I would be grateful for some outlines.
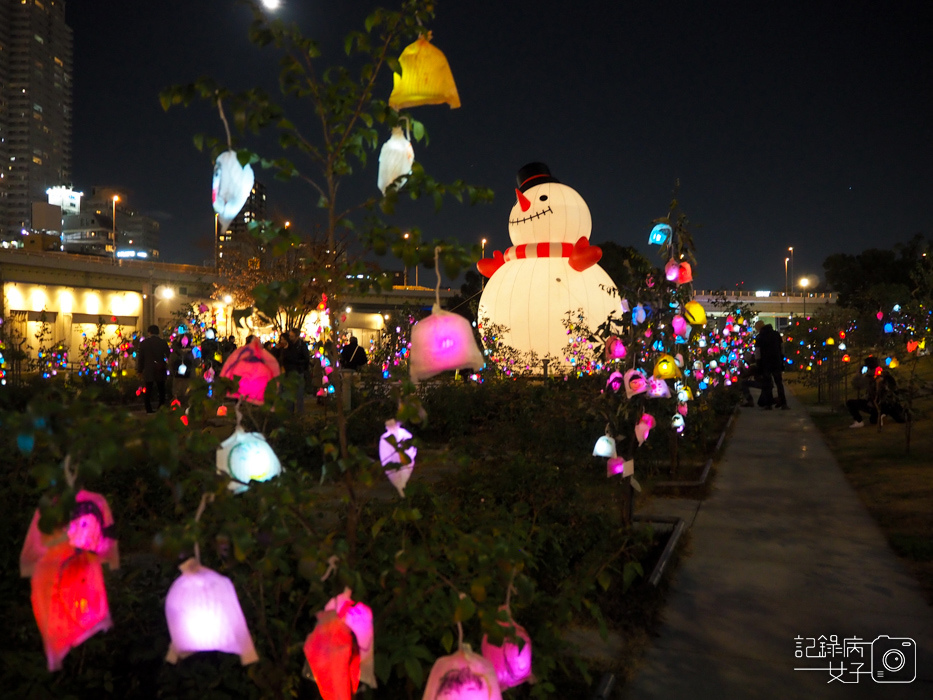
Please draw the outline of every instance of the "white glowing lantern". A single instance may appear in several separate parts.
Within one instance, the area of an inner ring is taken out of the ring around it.
[[[597,264],[602,254],[598,247],[589,245],[592,223],[588,206],[578,193],[555,179],[544,164],[534,163],[523,166],[518,175],[517,201],[509,214],[509,232],[512,245],[501,258],[480,267],[489,276],[479,303],[478,317],[509,329],[500,336],[503,343],[523,353],[534,353],[539,357],[564,358],[567,336],[564,321],[568,315],[594,330],[614,313],[619,315],[621,307],[612,278]]]
[[[593,452],[593,456],[609,458],[616,456],[616,441],[610,435],[602,435],[597,441]]]
[[[462,649],[448,656],[438,658],[433,665],[425,687],[423,700],[503,700],[495,668],[486,658],[471,651],[469,646],[465,645]]]
[[[418,382],[436,375],[445,370],[471,369],[478,372],[485,364],[482,354],[477,346],[470,323],[461,315],[445,311],[435,304],[430,315],[413,326],[411,333],[410,364],[410,375],[413,382]]]
[[[684,417],[678,413],[671,417],[671,427],[678,433],[682,433],[685,428],[685,424]]]
[[[647,392],[649,397],[654,398],[668,398],[671,396],[669,387],[666,380],[656,377],[648,377],[648,388]]]
[[[232,435],[219,445],[216,457],[217,471],[229,476],[231,480],[228,486],[233,493],[242,493],[248,489],[250,481],[266,481],[280,474],[282,470],[280,461],[261,433],[247,433],[238,426]]]
[[[389,420],[385,422],[386,432],[381,436],[379,446],[380,461],[390,481],[397,490],[400,496],[404,496],[404,490],[413,471],[417,449],[414,445],[403,447],[403,443],[412,440],[412,434],[404,428],[395,420]],[[390,439],[394,439],[394,446]]]
[[[241,166],[235,151],[229,150],[220,154],[216,159],[213,175],[212,193],[214,210],[218,215],[219,226],[221,231],[225,230],[242,209],[248,199],[254,184],[254,174],[250,165]]]
[[[398,189],[404,186],[408,176],[411,172],[414,159],[413,147],[399,126],[393,128],[391,136],[381,149],[379,159],[379,169],[377,183],[378,187],[384,194],[386,190],[392,183],[396,181]]]
[[[179,567],[182,573],[173,583],[169,590],[165,604],[165,612],[171,640],[166,660],[173,664],[191,654],[204,651],[217,651],[239,655],[242,664],[247,665],[259,660],[232,582],[229,578],[199,564],[193,557]]]

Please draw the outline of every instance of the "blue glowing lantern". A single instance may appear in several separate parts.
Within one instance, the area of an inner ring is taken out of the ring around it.
[[[649,244],[660,245],[664,245],[668,240],[672,233],[672,229],[670,225],[662,223],[659,223],[652,229],[649,235]]]
[[[893,333],[894,331],[894,327],[892,323],[889,322],[884,325],[884,332],[887,333]]]

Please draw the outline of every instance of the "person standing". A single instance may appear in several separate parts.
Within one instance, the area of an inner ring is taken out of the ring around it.
[[[148,329],[148,337],[141,342],[137,354],[137,371],[142,376],[144,384],[144,404],[147,413],[153,413],[152,400],[153,391],[158,390],[158,408],[165,404],[166,392],[167,361],[169,353],[168,343],[160,335],[160,328],[156,325],[150,325]]]
[[[197,361],[194,356],[192,338],[188,333],[180,336],[174,341],[168,363],[172,380],[172,390],[173,398],[183,404],[187,404],[187,397],[190,380],[193,376]]]
[[[297,329],[293,328],[288,331],[287,336],[283,335],[280,347],[279,361],[287,377],[294,377],[297,387],[297,393],[295,410],[299,413],[303,413],[305,386],[305,376],[310,366],[310,352],[306,342],[301,338]]]
[[[340,356],[341,366],[346,369],[355,371],[360,367],[368,363],[368,359],[366,351],[358,344],[358,340],[355,336],[351,336],[349,342],[341,349]]]
[[[756,339],[756,353],[759,357],[759,369],[768,384],[766,398],[764,390],[759,400],[759,406],[771,410],[773,401],[770,389],[770,382],[773,382],[777,389],[777,401],[773,405],[782,409],[788,410],[782,376],[784,363],[783,342],[781,334],[774,330],[772,324],[764,324],[760,330]]]

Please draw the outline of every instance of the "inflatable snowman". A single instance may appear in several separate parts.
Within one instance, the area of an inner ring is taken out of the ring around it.
[[[613,281],[597,264],[603,253],[598,247],[589,245],[591,218],[587,204],[576,191],[557,181],[544,163],[531,163],[520,169],[518,175],[517,201],[510,213],[509,232],[513,246],[477,263],[480,273],[488,278],[479,305],[478,318],[509,329],[501,340],[522,353],[535,353],[539,361],[547,357],[554,363],[565,364],[568,335],[564,323],[569,311],[577,321],[577,311],[582,310],[585,324],[593,331],[613,313],[620,316],[622,306]]]

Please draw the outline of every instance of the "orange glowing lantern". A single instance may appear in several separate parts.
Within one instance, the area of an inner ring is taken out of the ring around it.
[[[76,549],[66,542],[61,542],[50,547],[35,565],[31,580],[33,612],[43,640],[49,671],[56,671],[62,669],[62,660],[72,648],[81,644],[98,632],[110,629],[112,625],[100,559],[96,554]]]
[[[920,344],[916,341],[908,341],[907,344],[907,352],[910,353],[914,352],[918,347],[919,345]]]
[[[397,110],[424,105],[447,104],[452,108],[460,108],[460,100],[450,67],[442,51],[430,44],[430,32],[427,37],[423,35],[404,49],[398,60],[403,74],[393,73],[394,86],[388,102],[390,106]]]
[[[681,262],[678,267],[676,281],[678,285],[689,283],[693,280],[692,273],[692,268],[688,262]]]
[[[254,338],[252,342],[238,348],[231,353],[221,370],[221,377],[232,380],[238,380],[238,389],[234,392],[228,394],[228,398],[240,398],[254,404],[261,405],[264,401],[265,390],[268,382],[280,375],[279,364],[275,357],[263,348],[258,338]]]
[[[410,374],[413,383],[436,375],[443,371],[469,368],[477,372],[485,364],[482,354],[477,346],[470,323],[461,315],[442,310],[436,303],[430,315],[413,326],[411,331]]]

